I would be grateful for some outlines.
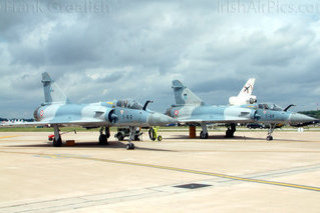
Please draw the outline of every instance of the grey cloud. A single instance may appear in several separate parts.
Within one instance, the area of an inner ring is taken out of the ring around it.
[[[255,93],[263,101],[279,102],[282,106],[293,102],[302,105],[308,102],[317,102],[320,98],[314,96],[313,89],[319,86],[319,50],[320,46],[318,26],[320,22],[302,14],[281,15],[275,14],[231,14],[219,12],[219,1],[143,1],[105,0],[108,8],[104,13],[91,11],[87,12],[47,11],[40,13],[0,13],[0,53],[3,60],[0,68],[1,80],[7,82],[0,86],[2,90],[9,88],[0,95],[5,100],[0,107],[2,112],[15,117],[29,112],[31,118],[33,107],[42,101],[41,72],[48,71],[70,98],[76,102],[85,102],[132,97],[142,102],[150,98],[157,102],[150,107],[163,112],[167,106],[174,102],[170,85],[173,79],[180,79],[207,102],[214,104],[226,104],[229,96],[237,94],[247,79],[251,77],[257,77]],[[99,73],[101,77],[95,80],[86,75],[93,72]],[[47,9],[53,1],[40,1],[42,8]],[[62,5],[79,3],[79,1],[55,1]],[[12,103],[23,107],[11,107]]]

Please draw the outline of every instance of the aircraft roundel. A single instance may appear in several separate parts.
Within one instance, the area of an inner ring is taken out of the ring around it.
[[[42,109],[40,112],[40,113],[41,118],[44,114],[44,111]]]
[[[175,110],[174,113],[175,116],[178,116],[179,114],[179,110]]]

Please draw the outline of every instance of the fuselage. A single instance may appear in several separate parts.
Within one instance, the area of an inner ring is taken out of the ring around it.
[[[34,115],[37,122],[46,122],[54,124],[59,123],[65,126],[72,126],[79,125],[84,127],[107,126],[137,126],[142,127],[161,126],[175,121],[173,119],[162,114],[146,110],[142,110],[140,106],[139,107],[117,106],[117,102],[96,102],[98,103],[84,104],[54,103],[47,105],[42,105],[35,110]]]
[[[185,121],[190,121],[190,123],[194,122],[217,123],[221,122],[222,123],[250,123],[254,122],[272,124],[293,124],[313,121],[315,119],[305,115],[297,113],[286,111],[275,105],[261,104],[248,104],[250,105],[233,106],[197,105],[193,105],[173,106],[167,110],[166,114],[182,122]]]
[[[254,119],[255,111],[249,108],[245,108],[236,106],[218,106],[212,105],[214,106],[206,105],[201,106],[191,105],[186,105],[182,106],[174,106],[168,109],[166,113],[168,116],[175,118],[179,121],[179,120],[188,121],[188,120],[192,121],[192,120],[201,122],[202,121],[208,123],[213,122],[219,122],[228,123],[229,121],[234,122],[240,123],[245,122],[252,122]]]
[[[292,112],[284,110],[280,107],[274,104],[253,104],[249,105],[244,105],[241,107],[250,108],[256,111],[255,116],[256,121],[260,123],[275,124],[273,123],[280,124],[288,124],[292,125],[314,121],[316,121],[316,119],[302,114],[300,113]]]

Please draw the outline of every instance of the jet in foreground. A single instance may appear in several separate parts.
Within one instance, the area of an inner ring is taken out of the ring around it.
[[[131,99],[106,102],[102,102],[87,104],[74,104],[70,102],[57,86],[47,73],[42,73],[42,81],[44,90],[45,102],[38,107],[34,112],[34,117],[37,122],[28,122],[18,125],[1,125],[4,126],[49,126],[54,128],[54,133],[53,146],[58,147],[62,145],[62,141],[59,127],[72,126],[80,126],[86,128],[100,128],[101,126],[99,141],[100,144],[106,144],[110,135],[109,127],[113,126],[122,127],[130,127],[130,138],[126,149],[135,149],[134,144],[130,142],[133,140],[135,133],[137,127],[163,126],[170,123],[175,123],[175,120],[165,115],[155,112],[149,111],[147,108],[149,101],[143,106]]]
[[[172,83],[176,104],[167,110],[166,114],[176,119],[181,123],[185,123],[188,125],[202,126],[202,130],[200,134],[200,139],[207,139],[208,137],[207,125],[216,123],[225,124],[228,128],[226,132],[226,137],[233,137],[236,130],[236,124],[253,123],[264,123],[270,125],[267,140],[273,140],[272,134],[277,125],[282,124],[290,124],[310,122],[317,119],[301,114],[287,111],[290,107],[283,110],[283,109],[274,104],[249,104],[238,106],[237,105],[231,106],[227,105],[221,106],[209,105],[204,102],[178,80],[174,80]]]

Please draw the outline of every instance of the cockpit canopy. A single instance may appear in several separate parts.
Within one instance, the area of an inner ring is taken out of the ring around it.
[[[261,109],[269,110],[278,111],[283,111],[283,109],[277,105],[275,104],[266,103],[262,104],[258,104],[258,108]]]
[[[143,106],[139,103],[136,101],[132,99],[126,99],[122,100],[118,100],[116,104],[117,107],[127,108],[131,109],[142,110],[143,108]]]

